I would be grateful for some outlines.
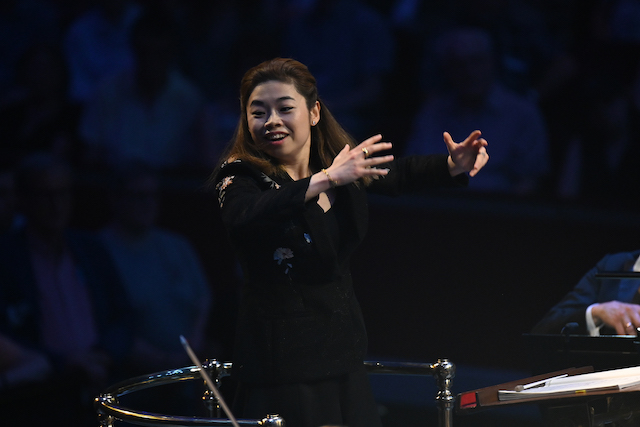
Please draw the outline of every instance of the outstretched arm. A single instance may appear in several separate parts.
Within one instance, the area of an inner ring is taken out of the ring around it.
[[[451,175],[455,176],[465,172],[469,172],[469,176],[474,177],[478,172],[487,162],[489,157],[485,147],[489,144],[484,138],[480,138],[481,132],[478,129],[469,135],[462,143],[455,143],[448,132],[444,132],[443,137],[449,153],[448,164]]]
[[[326,172],[318,172],[312,176],[309,187],[306,194],[305,200],[309,200],[333,186],[338,185],[346,185],[366,176],[383,176],[387,174],[389,170],[376,168],[376,166],[393,161],[393,155],[389,155],[370,157],[372,154],[391,149],[393,144],[386,142],[381,142],[383,136],[378,134],[367,139],[357,146],[353,148],[347,145],[343,149],[335,158],[331,166],[326,169]]]

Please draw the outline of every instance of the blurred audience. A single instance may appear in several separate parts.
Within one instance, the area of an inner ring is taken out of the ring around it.
[[[423,99],[418,93],[433,84],[430,74],[423,69],[423,54],[426,45],[432,42],[433,35],[441,32],[451,24],[448,18],[456,7],[456,3],[445,1],[437,1],[427,2],[415,0],[396,0],[390,2],[382,1],[373,2],[381,13],[389,17],[394,39],[394,53],[391,70],[387,75],[382,98],[377,100],[376,108],[379,112],[379,122],[376,131],[384,130],[384,136],[394,143],[394,152],[403,153],[410,130],[407,120],[421,104]]]
[[[199,167],[209,169],[212,165],[202,128],[205,99],[197,87],[185,78],[176,66],[176,39],[172,21],[165,14],[155,11],[141,15],[132,28],[132,44],[135,56],[134,68],[123,72],[103,82],[95,96],[88,104],[80,126],[80,134],[86,144],[86,161],[88,165],[111,166],[124,161],[140,160],[167,173],[181,170],[191,172]]]
[[[178,233],[157,226],[160,192],[161,188],[159,178],[153,170],[136,162],[119,165],[112,174],[109,198],[112,215],[111,222],[98,233],[113,258],[126,290],[127,298],[131,303],[135,320],[131,325],[134,341],[131,352],[124,367],[128,377],[191,366],[192,362],[180,343],[180,335],[186,337],[194,351],[204,360],[208,357],[214,358],[220,355],[216,337],[207,336],[210,310],[213,301],[211,288],[206,277],[198,255],[187,239]],[[173,415],[200,414],[205,408],[200,402],[204,389],[201,382],[189,382],[169,393],[163,388],[148,390],[128,398],[128,406],[143,410]]]
[[[612,9],[610,21],[611,35],[613,40],[628,42],[640,43],[640,3],[636,0],[616,0],[618,1],[609,2]]]
[[[547,154],[547,137],[544,121],[535,103],[507,89],[498,79],[492,42],[488,32],[474,28],[457,28],[444,33],[437,39],[434,47],[438,68],[443,79],[441,92],[427,99],[415,115],[412,125],[412,132],[406,147],[406,154],[423,154],[441,152],[442,148],[442,133],[447,130],[454,139],[460,139],[473,130],[482,129],[483,135],[490,143],[491,167],[487,168],[483,176],[475,178],[470,189],[491,192],[523,195],[536,193],[549,169]]]
[[[290,1],[286,2],[285,24],[281,34],[283,56],[289,56],[304,63],[316,78],[321,97],[348,132],[361,139],[380,131],[378,124],[381,109],[379,103],[384,93],[386,78],[394,66],[394,52],[395,46],[391,25],[387,18],[361,0],[314,0],[300,2]]]
[[[5,103],[13,100],[16,80],[20,74],[17,67],[19,61],[32,46],[46,42],[59,45],[61,36],[63,30],[58,2],[50,0],[3,0],[0,4],[0,51],[2,60],[0,62],[0,108]]]
[[[292,56],[306,63],[317,77],[326,103],[346,107],[336,112],[355,136],[385,129],[399,151],[426,150],[420,140],[438,144],[446,116],[455,117],[466,133],[466,119],[492,140],[492,168],[500,177],[485,175],[486,183],[475,182],[477,188],[506,193],[533,194],[599,203],[593,196],[619,178],[632,175],[624,164],[633,162],[636,141],[621,142],[621,136],[608,135],[601,144],[595,135],[615,127],[615,134],[633,135],[622,122],[633,124],[634,108],[623,114],[624,93],[631,83],[619,71],[633,68],[640,41],[637,25],[640,7],[636,0],[540,3],[524,0],[495,0],[443,2],[336,0],[293,2],[289,0],[233,2],[228,0],[206,1],[93,0],[89,2],[55,2],[51,0],[6,1],[0,5],[3,63],[0,72],[0,86],[7,89],[0,102],[0,125],[7,137],[1,153],[20,156],[35,149],[49,149],[74,163],[82,157],[85,166],[108,166],[127,159],[142,159],[165,171],[205,171],[214,164],[234,129],[236,94],[230,89],[248,65],[275,56]],[[491,38],[491,61],[478,52],[469,54],[479,63],[476,70],[465,71],[463,54],[438,56],[422,54],[425,47],[444,43],[435,37],[456,25],[483,28]],[[611,58],[614,65],[594,83],[590,63],[604,63]],[[87,106],[76,132],[68,132],[81,112],[76,102]],[[278,12],[281,24],[269,27],[262,18]],[[594,179],[604,165],[615,168],[604,174],[618,178]],[[435,115],[408,125],[407,116]],[[59,48],[64,50],[68,71],[59,65]],[[483,120],[506,124],[493,132]],[[523,164],[520,146],[533,153]],[[64,84],[69,98],[63,101],[59,94]],[[449,61],[449,71],[442,75],[443,60]],[[505,111],[522,111],[504,120]],[[162,13],[166,16],[152,25],[147,24]],[[467,111],[449,111],[456,103]],[[511,136],[515,127],[522,130],[517,138]],[[509,156],[511,167],[499,166]],[[434,135],[418,136],[421,128]],[[476,99],[485,96],[484,110]],[[77,134],[81,134],[84,145],[78,146]],[[504,185],[504,175],[514,184]],[[590,129],[600,121],[602,129]],[[512,141],[507,150],[503,138]],[[449,89],[448,95],[433,90]]]
[[[92,6],[73,20],[64,36],[64,49],[70,70],[71,78],[69,92],[71,99],[80,103],[88,102],[93,96],[102,80],[117,73],[132,67],[134,59],[130,39],[130,34],[133,24],[140,14],[141,8],[137,2],[132,0],[92,0]]]
[[[107,251],[94,234],[70,228],[69,223],[72,206],[72,174],[69,167],[51,155],[36,153],[24,158],[16,170],[15,180],[18,207],[26,220],[25,226],[2,236],[0,240],[0,281],[4,284],[0,289],[0,332],[31,351],[24,351],[25,357],[38,353],[46,356],[53,369],[53,376],[43,378],[27,394],[5,390],[12,399],[2,399],[3,415],[14,414],[20,422],[31,418],[68,425],[70,419],[82,426],[95,419],[91,398],[118,377],[117,368],[121,364],[129,350],[130,313],[117,272]],[[33,405],[34,399],[43,404]]]
[[[2,379],[0,382],[0,394],[4,392],[15,388],[20,385],[36,384],[51,375],[53,368],[48,358],[44,354],[29,349],[20,345],[15,341],[5,336],[0,334],[0,375]]]
[[[234,82],[241,77],[237,69],[240,55],[245,52],[239,48],[239,42],[242,37],[244,27],[243,22],[242,7],[239,3],[232,0],[195,0],[178,5],[171,4],[167,13],[171,13],[176,23],[180,48],[178,54],[179,62],[185,75],[201,88],[208,100],[218,101],[223,100],[236,112],[237,107],[236,102],[237,95],[232,85],[228,84],[220,84],[220,82]]]
[[[82,107],[68,99],[68,72],[62,51],[55,45],[41,43],[33,46],[25,52],[19,63],[16,90],[19,95],[0,109],[0,127],[3,131],[4,143],[0,149],[4,161],[19,162],[24,156],[37,151],[47,151],[73,164],[77,164],[81,153],[80,142],[77,130]]]
[[[456,0],[455,9],[448,18],[453,20],[453,25],[478,27],[487,32],[493,41],[495,60],[499,70],[498,76],[501,82],[512,91],[525,96],[533,96],[535,83],[546,66],[547,62],[557,48],[559,30],[570,22],[573,11],[568,11],[573,1],[543,2],[527,0]]]
[[[238,82],[244,70],[240,68],[251,55],[253,42],[249,41],[246,29],[249,22],[253,22],[255,13],[246,14],[249,2],[238,2],[231,0],[195,0],[188,2],[165,2],[163,6],[175,22],[178,39],[178,63],[185,76],[201,90],[206,99],[206,106],[204,116],[204,128],[207,151],[207,155],[213,164],[219,157],[226,144],[232,137],[237,121],[237,95],[235,85],[226,83]]]
[[[640,57],[640,43],[629,36],[622,36],[623,28],[614,28],[619,9],[626,2],[594,0],[583,4],[574,2],[570,20],[566,22],[567,33],[560,44],[557,39],[558,53],[549,63],[537,86],[540,104],[549,129],[551,173],[547,193],[563,200],[575,200],[604,206],[613,201],[621,207],[634,200],[627,195],[638,185],[637,163],[640,159],[639,140],[637,131],[639,110],[632,100],[634,80]],[[630,207],[635,210],[638,205],[635,201]]]
[[[202,354],[206,350],[211,350],[205,331],[212,299],[212,292],[197,254],[186,237],[156,226],[160,185],[157,175],[151,169],[134,162],[120,166],[113,175],[110,196],[113,217],[111,223],[100,232],[100,236],[115,261],[136,317],[134,329],[135,343],[131,357],[131,373],[136,375],[184,366],[191,363],[179,340],[180,335],[186,336],[195,351]]]
[[[574,170],[576,186],[573,191],[565,194],[573,197],[577,194],[599,201],[612,200],[623,200],[639,188],[637,169],[640,161],[638,150],[640,142],[640,111],[634,103],[631,97],[635,67],[630,65],[638,63],[638,55],[628,50],[626,46],[607,45],[605,52],[594,49],[590,67],[584,67],[578,81],[581,89],[577,99],[581,102],[577,107],[580,114],[579,118],[578,147],[567,160],[572,160],[576,166]]]

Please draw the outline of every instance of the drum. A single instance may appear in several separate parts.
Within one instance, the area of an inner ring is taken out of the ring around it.
[[[204,387],[203,400],[209,417],[169,415],[132,409],[120,405],[120,401],[123,396],[155,387],[187,381],[202,381],[202,374],[199,367],[195,365],[187,367],[160,372],[133,378],[111,386],[94,399],[94,404],[101,427],[115,427],[116,421],[123,421],[134,425],[153,426],[233,426],[231,419],[221,417],[221,407],[214,394]],[[369,361],[365,362],[365,367],[370,373],[385,374],[398,374],[429,375],[435,377],[439,391],[435,397],[439,412],[438,427],[452,427],[453,423],[452,417],[454,405],[454,397],[451,391],[452,380],[455,375],[455,365],[446,359],[440,359],[433,364],[422,363],[389,362]],[[213,360],[204,362],[202,367],[218,387],[221,379],[230,375],[232,362],[223,363]],[[236,420],[239,426],[285,427],[285,421],[278,414],[268,414],[262,419],[242,419]]]
[[[232,426],[231,419],[221,417],[220,405],[215,396],[203,387],[203,402],[210,417],[168,415],[127,408],[119,404],[122,397],[131,393],[137,393],[146,389],[189,381],[202,381],[200,368],[194,365],[187,367],[158,372],[129,379],[116,384],[108,388],[93,400],[101,427],[115,427],[116,421],[121,421],[136,425],[151,426],[171,425],[176,426]],[[203,367],[219,386],[220,380],[230,374],[232,363],[221,363],[213,360],[204,363]],[[239,425],[248,426],[260,426],[285,427],[284,420],[277,415],[268,415],[261,420],[251,419],[237,420]]]

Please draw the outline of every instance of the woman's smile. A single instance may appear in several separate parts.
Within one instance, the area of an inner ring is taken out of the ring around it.
[[[288,135],[286,132],[271,132],[267,131],[265,134],[265,138],[273,145],[277,145],[282,143],[283,141]]]

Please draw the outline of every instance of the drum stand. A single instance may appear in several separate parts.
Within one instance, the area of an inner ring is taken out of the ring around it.
[[[119,398],[130,393],[157,386],[188,380],[201,379],[200,367],[192,366],[138,377],[123,381],[110,387],[94,399],[94,404],[101,427],[115,427],[115,421],[122,421],[137,425],[150,426],[228,426],[232,425],[228,418],[223,418],[221,406],[214,394],[207,390],[203,394],[203,402],[210,418],[165,415],[128,409],[119,405]],[[435,377],[438,388],[435,398],[438,408],[438,427],[452,427],[455,398],[451,391],[452,380],[455,375],[455,365],[446,359],[439,359],[434,364],[420,363],[365,361],[364,365],[368,372],[378,374],[399,374],[430,375]],[[218,387],[222,378],[231,375],[232,362],[205,361],[203,367]],[[285,421],[279,415],[268,414],[262,419],[237,419],[238,425],[245,426],[285,427]]]

